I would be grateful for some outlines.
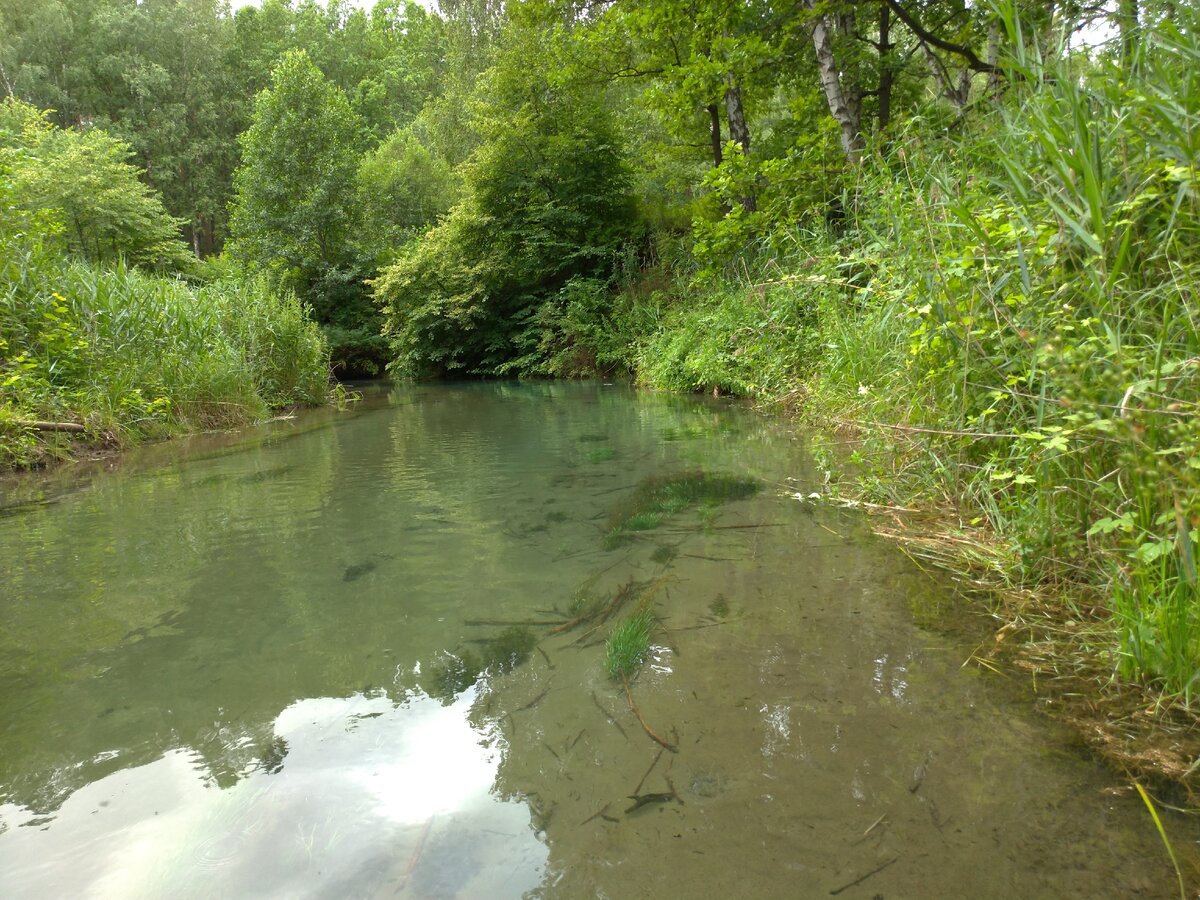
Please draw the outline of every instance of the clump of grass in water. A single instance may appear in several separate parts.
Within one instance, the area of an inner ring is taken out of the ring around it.
[[[729,615],[731,610],[728,602],[723,594],[719,594],[709,605],[709,611],[715,617],[720,618],[724,618]]]
[[[671,562],[678,554],[678,550],[677,546],[669,544],[660,544],[651,554],[651,560],[657,563],[664,564]]]
[[[589,451],[586,456],[588,462],[595,463],[611,460],[615,458],[615,452],[612,448],[606,447],[601,447]]]
[[[648,606],[643,606],[618,625],[606,642],[606,671],[615,680],[625,682],[634,674],[648,655],[651,635],[657,622],[653,612]]]
[[[723,503],[753,496],[761,487],[754,479],[724,474],[713,474],[698,470],[667,476],[657,476],[644,480],[629,499],[614,509],[609,518],[610,530],[605,539],[606,548],[611,549],[629,540],[632,532],[651,530],[658,527],[665,518],[699,503],[708,512]]]

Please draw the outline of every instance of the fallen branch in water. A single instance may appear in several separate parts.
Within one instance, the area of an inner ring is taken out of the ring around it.
[[[590,608],[571,620],[551,629],[547,635],[555,635],[569,631],[581,624],[598,618],[600,623],[583,635],[579,640],[586,639],[595,629],[608,620],[611,616],[633,593],[636,587],[640,586],[637,582],[631,581],[621,586],[614,595],[611,601],[601,610]]]
[[[611,821],[605,814],[609,810],[610,803],[606,803],[601,809],[580,823],[580,826],[586,825],[597,818],[603,817]]]
[[[526,704],[518,708],[516,711],[523,711],[531,708],[546,696],[550,689],[548,684],[542,691]]]
[[[673,753],[677,752],[677,747],[671,744],[654,732],[645,721],[640,712],[633,698],[628,684],[628,680],[623,677],[622,681],[625,691],[629,707],[647,734],[651,738],[665,749]]]
[[[837,888],[830,891],[830,895],[836,895],[867,880],[867,879],[889,867],[897,861],[899,857],[894,857],[854,880]]]
[[[633,791],[633,795],[639,795],[642,787],[649,776],[659,761],[664,751],[661,747],[650,766],[642,777],[638,784]]]

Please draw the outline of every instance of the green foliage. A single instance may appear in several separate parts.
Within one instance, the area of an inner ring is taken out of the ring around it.
[[[252,125],[241,137],[243,162],[235,176],[236,195],[232,214],[233,252],[251,266],[268,272],[280,280],[304,290],[327,269],[347,264],[351,259],[351,241],[356,221],[355,204],[347,201],[354,196],[358,150],[362,143],[362,123],[341,91],[327,80],[302,50],[287,52],[272,73],[271,85],[256,98]]]
[[[725,283],[704,291],[684,288],[683,297],[664,315],[659,329],[645,338],[639,354],[639,378],[654,386],[671,390],[716,392],[741,396],[778,396],[790,389],[798,378],[814,369],[817,353],[817,314],[812,296],[801,286],[788,284],[744,285]]]
[[[70,251],[98,262],[111,262],[122,258],[147,268],[186,269],[191,261],[179,237],[179,222],[167,214],[159,198],[138,180],[137,170],[129,163],[131,148],[97,128],[80,131],[59,129],[49,123],[47,114],[10,97],[0,101],[0,147],[8,150],[0,176],[11,180],[10,202],[29,210],[54,210],[63,226],[62,234]]]
[[[235,175],[236,198],[231,217],[231,253],[252,271],[265,272],[278,286],[295,291],[311,305],[315,319],[327,328],[336,368],[349,375],[377,373],[382,349],[378,316],[365,290],[365,275],[354,240],[361,220],[356,202],[358,153],[363,143],[363,124],[337,86],[327,80],[303,51],[288,51],[273,72],[270,87],[257,96],[252,124],[242,137],[243,163]]]
[[[64,257],[60,227],[52,220],[15,206],[7,192],[0,189],[0,463],[30,466],[56,448],[22,423],[35,419],[83,423],[90,437],[119,443],[185,428],[222,427],[260,419],[270,407],[324,402],[328,395],[328,355],[323,340],[294,297],[277,294],[260,281],[238,282],[223,280],[195,290],[176,279],[144,274],[120,264],[110,270]]]
[[[1013,64],[1023,77],[1004,110],[948,143],[912,135],[893,157],[881,157],[863,173],[862,194],[879,198],[877,209],[859,217],[863,243],[850,252],[842,268],[859,286],[850,309],[832,292],[825,293],[821,396],[865,419],[907,423],[930,430],[898,447],[894,432],[873,439],[876,491],[893,501],[915,491],[954,496],[967,516],[1012,541],[1016,560],[1008,575],[1020,584],[1054,583],[1099,591],[1114,612],[1113,664],[1122,676],[1147,680],[1190,701],[1200,666],[1200,595],[1195,576],[1195,531],[1200,518],[1200,371],[1200,330],[1194,299],[1200,284],[1200,153],[1191,128],[1200,109],[1200,42],[1165,28],[1145,48],[1132,84],[1106,63],[1048,62],[1019,50]]]
[[[570,303],[559,294],[573,278],[605,278],[612,271],[618,249],[630,231],[629,181],[617,130],[603,105],[553,89],[538,74],[518,69],[515,60],[491,73],[492,117],[480,124],[485,140],[464,167],[464,197],[440,224],[429,231],[411,253],[384,271],[374,285],[394,352],[393,370],[402,375],[535,373],[548,370],[555,316],[546,317],[546,301]]]
[[[383,262],[401,251],[405,244],[422,229],[435,223],[454,205],[458,191],[458,183],[450,164],[427,147],[412,129],[401,129],[394,132],[377,147],[362,158],[357,175],[357,200],[363,221],[361,232],[372,257]]]

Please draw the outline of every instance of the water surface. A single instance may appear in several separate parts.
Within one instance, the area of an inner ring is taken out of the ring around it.
[[[795,499],[821,487],[802,438],[789,427],[728,404],[643,394],[609,384],[432,385],[374,391],[350,414],[315,413],[245,433],[154,447],[39,499],[10,487],[0,526],[0,897],[689,897],[1020,897],[1179,896],[1173,872],[1145,811],[1120,780],[1031,710],[1023,683],[963,666],[972,646],[952,592],[870,534],[856,515]],[[754,479],[755,496],[702,502],[613,534],[648,487],[679,476]],[[604,671],[605,637],[640,602],[660,617],[650,658],[627,692]],[[1195,828],[1170,819],[1175,846],[1190,867]],[[567,623],[625,598],[611,619]]]

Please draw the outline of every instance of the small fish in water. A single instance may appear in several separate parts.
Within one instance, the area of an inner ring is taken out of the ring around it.
[[[342,578],[344,582],[352,582],[364,576],[377,568],[377,564],[372,559],[347,567]]]
[[[650,793],[629,795],[629,798],[635,802],[625,810],[625,814],[627,815],[645,806],[653,804],[664,803],[676,799],[676,795],[672,792],[665,792],[661,793]]]

